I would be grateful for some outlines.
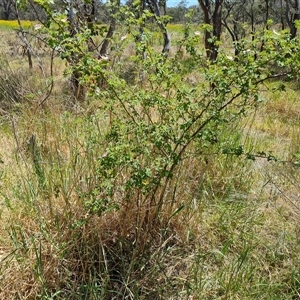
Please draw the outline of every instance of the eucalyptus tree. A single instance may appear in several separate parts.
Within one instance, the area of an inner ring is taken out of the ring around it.
[[[217,57],[218,53],[218,47],[219,49],[218,42],[220,41],[222,28],[222,7],[225,0],[217,0],[213,1],[209,0],[197,0],[203,12],[205,26],[205,47],[207,56],[211,61],[215,61]]]
[[[166,0],[139,0],[141,1],[136,1],[131,4],[132,10],[139,21],[139,33],[137,37],[136,36],[137,40],[141,40],[144,34],[144,30],[150,20],[154,20],[154,23],[159,27],[160,31],[163,36],[163,46],[162,53],[168,55],[171,45],[171,38],[166,26],[170,18],[167,14],[167,5]]]
[[[175,23],[181,23],[181,24],[186,22],[186,19],[185,14],[187,13],[188,9],[187,5],[187,1],[183,0],[181,1],[180,1],[176,7],[168,7],[167,10],[167,14],[172,18],[170,21],[170,22]]]
[[[255,37],[255,32],[258,30],[264,29],[269,30],[272,23],[281,23],[284,29],[284,23],[282,19],[282,0],[279,1],[275,0],[262,0],[258,1],[254,0],[224,0],[222,23],[229,33],[232,39],[235,52],[237,56],[242,49],[239,44],[239,41],[248,35],[253,40]],[[261,46],[263,48],[263,42]]]
[[[283,0],[275,0],[274,3],[273,7],[273,11],[272,16],[274,19],[275,20],[281,24],[281,28],[283,31],[286,27],[287,19],[286,21],[285,12],[285,1]]]
[[[166,21],[162,20],[161,18],[164,13],[165,16],[166,14],[166,0],[163,0],[159,2],[158,0],[142,0],[147,3],[151,11],[154,15],[155,20],[158,25],[163,36],[163,41],[164,39],[162,52],[166,54],[168,54],[170,50],[171,44],[171,39],[168,31],[166,25]],[[163,14],[161,12],[161,8],[163,10]]]
[[[111,0],[109,3],[110,10],[109,21],[109,28],[106,35],[105,39],[103,41],[101,48],[99,52],[99,58],[106,56],[108,53],[108,49],[110,41],[114,34],[116,27],[117,22],[116,15],[117,11],[120,6],[120,0]]]
[[[295,38],[297,34],[297,29],[296,22],[300,20],[300,0],[285,0],[285,14],[288,25],[290,29],[290,32],[291,38]]]
[[[246,16],[245,7],[247,0],[235,0],[233,1],[229,0],[225,0],[223,10],[224,10],[222,22],[223,25],[229,33],[232,39],[234,48],[235,50],[235,55],[238,55],[240,51],[238,44],[239,40],[245,37],[246,33],[246,32],[243,25],[245,24],[246,20]]]
[[[15,0],[1,0],[0,3],[1,14],[3,19],[5,20],[9,20],[14,14],[14,12]]]

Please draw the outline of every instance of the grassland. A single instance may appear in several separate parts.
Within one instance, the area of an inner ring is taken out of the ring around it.
[[[19,27],[18,21],[16,20],[0,20],[0,29],[3,30],[9,30],[18,29]],[[21,21],[21,24],[24,29],[28,29],[33,26],[33,23],[30,21]]]
[[[89,214],[86,209],[87,198],[82,193],[92,187],[97,175],[99,157],[106,157],[103,139],[108,121],[106,115],[99,109],[101,98],[92,98],[80,106],[73,105],[67,87],[67,81],[63,76],[63,65],[58,58],[54,64],[54,89],[48,100],[39,106],[46,93],[47,80],[43,79],[36,61],[33,70],[28,70],[26,58],[17,53],[10,57],[10,45],[3,46],[0,81],[8,78],[0,90],[1,105],[0,150],[0,207],[1,211],[0,234],[0,299],[208,299],[300,299],[300,236],[299,217],[300,173],[296,161],[300,152],[300,116],[299,87],[297,82],[286,82],[286,91],[272,92],[281,81],[268,82],[261,93],[262,103],[238,123],[230,125],[223,130],[222,139],[244,143],[253,153],[266,152],[278,157],[278,161],[259,157],[254,161],[235,156],[211,153],[205,156],[192,156],[180,164],[176,180],[175,204],[168,216],[167,226],[161,228],[156,224],[148,236],[139,228],[134,227],[138,214],[125,199],[118,199],[123,205],[119,211],[108,209],[104,215]],[[187,74],[187,81],[193,86],[201,80],[198,73]],[[137,238],[137,234],[145,234],[147,240],[143,243]],[[178,29],[170,28],[173,37],[179,35]]]

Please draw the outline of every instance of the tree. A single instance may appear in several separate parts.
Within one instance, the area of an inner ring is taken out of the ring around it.
[[[245,6],[247,0],[242,0],[244,1],[224,1],[224,16],[222,22],[222,23],[229,33],[232,39],[234,48],[235,50],[235,55],[238,55],[240,51],[238,44],[238,42],[240,39],[245,37],[245,31],[242,26],[245,21],[245,10],[244,6]]]
[[[275,21],[280,22],[281,26],[281,29],[284,30],[286,25],[286,21],[287,21],[285,17],[285,13],[284,0],[274,1],[274,2],[273,10],[273,14],[272,15]]]
[[[186,18],[185,15],[187,12],[187,1],[185,0],[181,0],[176,7],[171,7],[167,9],[167,13],[171,18],[172,16],[171,22],[174,23],[184,23],[186,22]]]
[[[285,9],[286,19],[290,29],[290,32],[291,38],[295,38],[297,33],[297,28],[295,22],[299,20],[300,20],[300,1],[298,0],[285,0],[286,5]]]
[[[219,49],[218,42],[220,41],[222,26],[222,7],[224,0],[217,0],[213,2],[210,0],[198,0],[200,6],[203,12],[204,16],[204,22],[207,26],[205,30],[205,47],[207,55],[210,61],[215,61],[217,57],[218,53],[218,47]]]
[[[2,10],[2,15],[4,20],[9,20],[12,16],[13,18],[14,10],[15,0],[1,0],[0,2],[1,12]]]
[[[120,0],[111,0],[110,4],[111,8],[110,19],[109,24],[110,22],[109,28],[107,32],[106,36],[102,44],[102,46],[99,52],[99,56],[100,58],[107,55],[108,49],[109,44],[111,39],[113,36],[116,26],[117,21],[115,15],[119,6],[120,6]]]
[[[165,1],[151,0],[142,0],[137,2],[133,3],[132,7],[136,17],[139,21],[139,33],[137,37],[136,36],[137,41],[141,41],[144,33],[145,28],[150,19],[154,19],[155,23],[159,28],[163,36],[163,41],[164,39],[162,53],[168,55],[171,45],[171,39],[168,31],[166,25],[169,20],[169,16],[165,16],[167,9]],[[161,9],[163,12],[162,14]],[[150,10],[150,15],[149,13]]]
[[[170,36],[166,27],[166,23],[161,18],[162,14],[161,13],[159,4],[163,5],[162,6],[164,14],[166,14],[166,1],[162,1],[159,3],[158,0],[145,0],[143,1],[147,2],[151,10],[154,15],[156,21],[163,35],[164,42],[162,52],[166,54],[168,54],[170,50],[171,44],[171,40]]]

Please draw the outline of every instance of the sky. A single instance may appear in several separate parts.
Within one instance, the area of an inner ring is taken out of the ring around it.
[[[167,0],[167,6],[170,7],[175,7],[182,1],[180,0]],[[198,5],[198,1],[196,0],[186,0],[187,4],[187,7],[194,5]]]

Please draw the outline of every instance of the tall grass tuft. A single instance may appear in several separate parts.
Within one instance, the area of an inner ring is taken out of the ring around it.
[[[26,95],[26,88],[28,88],[28,84],[26,87],[27,79],[27,75],[21,70],[12,70],[6,58],[2,55],[1,59],[0,76],[0,105],[2,109],[11,108],[18,103],[24,102]]]
[[[0,272],[3,280],[1,284],[0,295],[7,299],[20,298],[61,299],[155,299],[172,297],[177,300],[189,294],[185,286],[193,283],[188,275],[194,259],[194,243],[205,241],[201,235],[209,229],[199,230],[200,219],[204,220],[210,209],[221,209],[212,213],[222,220],[230,222],[223,214],[228,210],[227,204],[220,206],[222,202],[233,204],[239,196],[244,184],[228,166],[234,165],[234,172],[246,171],[247,167],[239,158],[219,158],[214,155],[208,155],[206,159],[191,158],[183,161],[179,166],[178,175],[172,180],[169,199],[174,202],[172,206],[165,205],[160,213],[166,221],[163,227],[158,223],[149,228],[138,227],[139,217],[145,213],[142,206],[138,210],[125,198],[116,199],[119,209],[114,206],[105,206],[106,210],[99,214],[91,213],[89,204],[97,195],[98,159],[106,155],[103,140],[106,133],[107,119],[99,110],[88,116],[80,115],[74,116],[68,112],[54,111],[50,114],[38,110],[33,123],[30,108],[26,113],[23,109],[23,116],[16,119],[15,128],[16,144],[23,145],[17,152],[17,164],[8,172],[15,172],[17,181],[10,183],[11,192],[3,190],[1,195],[6,198],[6,221],[2,227],[3,237],[6,241],[5,255],[2,259]],[[232,209],[231,214],[237,214],[236,207],[244,218],[243,206],[238,204]],[[227,228],[227,224],[219,228],[220,234]],[[203,246],[208,246],[207,241]]]

